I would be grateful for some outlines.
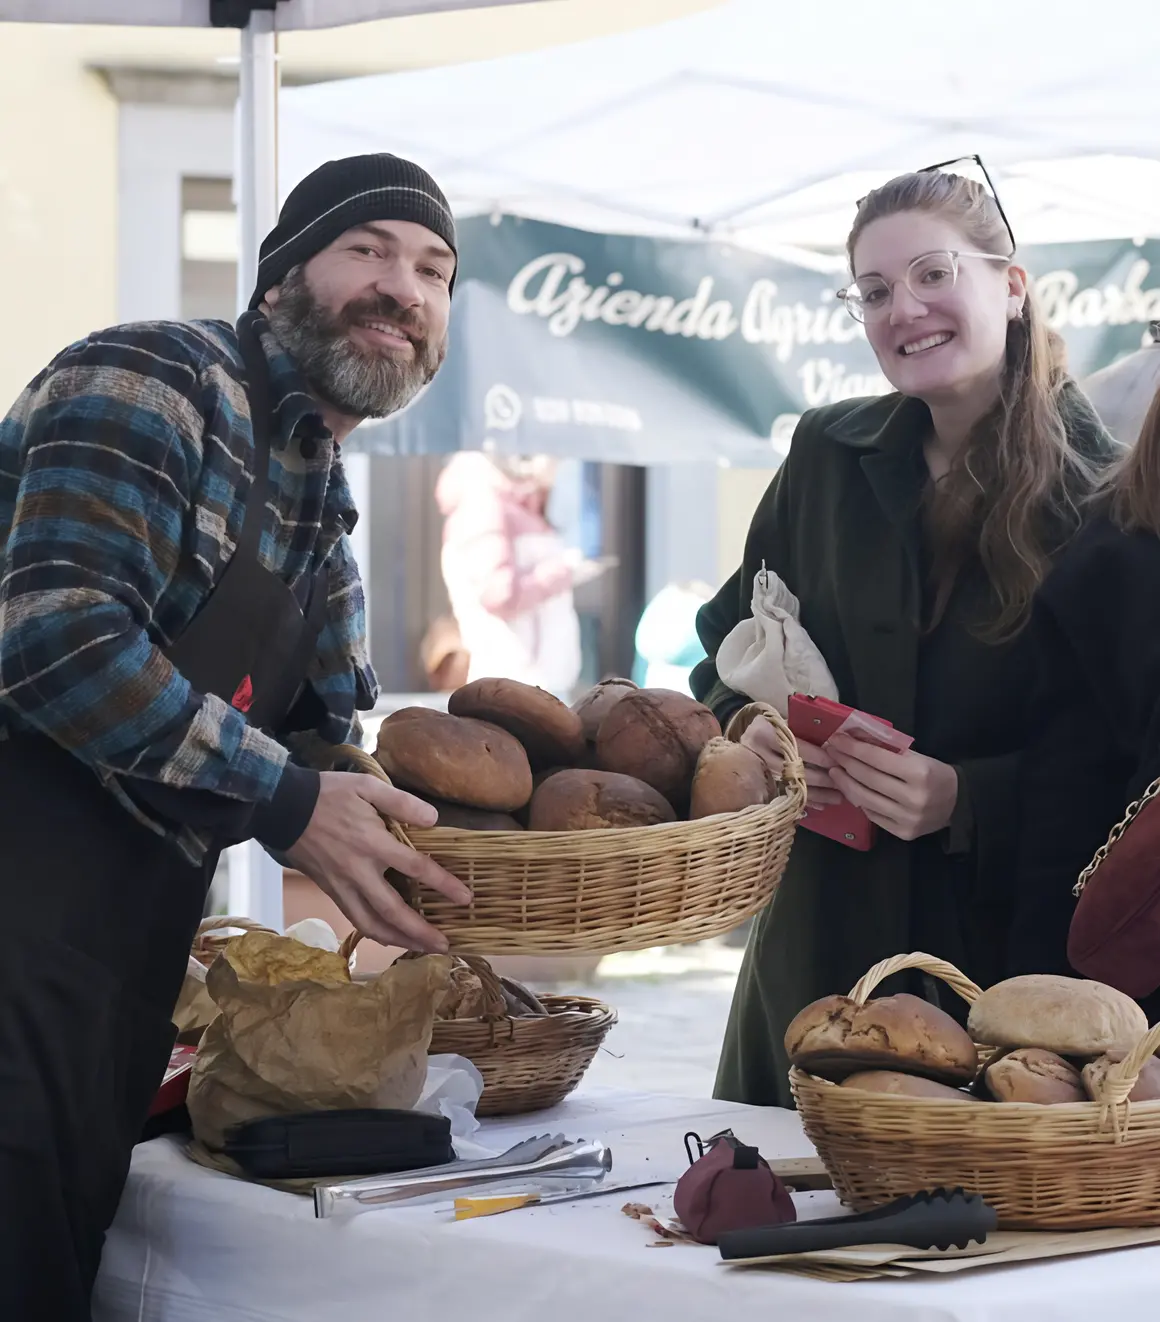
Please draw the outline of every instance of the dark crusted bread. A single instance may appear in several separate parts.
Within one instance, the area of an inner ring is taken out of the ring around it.
[[[950,1015],[921,998],[905,993],[871,1000],[861,1007],[847,996],[828,996],[807,1006],[791,1022],[785,1036],[785,1048],[793,1064],[813,1074],[835,1080],[866,1070],[899,1070],[951,1084],[971,1083],[979,1067],[976,1047],[967,1033]]]
[[[547,778],[534,792],[529,810],[529,829],[533,831],[573,831],[647,826],[675,821],[675,813],[667,800],[650,786],[630,777],[601,771],[565,770]]]
[[[680,811],[688,805],[696,763],[705,744],[722,733],[713,712],[687,695],[663,689],[645,689],[627,694],[616,703],[600,725],[596,743],[597,756],[601,769],[641,779],[666,797]]]
[[[384,720],[379,730],[375,757],[397,786],[425,797],[496,812],[511,813],[526,804],[532,793],[532,773],[524,747],[511,735],[497,726],[425,708],[402,708]]]
[[[448,700],[448,711],[453,715],[487,721],[509,732],[524,746],[533,768],[561,765],[573,766],[584,756],[586,745],[581,718],[554,695],[545,690],[508,679],[491,678],[474,681],[454,692]]]

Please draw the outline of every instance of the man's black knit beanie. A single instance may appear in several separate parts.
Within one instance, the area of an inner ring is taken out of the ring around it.
[[[367,221],[411,221],[432,231],[456,253],[455,225],[447,199],[429,174],[416,164],[385,152],[346,158],[325,163],[301,181],[286,198],[277,224],[261,245],[256,287],[250,302],[251,310],[259,306],[269,288],[280,283],[291,269],[315,255],[350,228]]]

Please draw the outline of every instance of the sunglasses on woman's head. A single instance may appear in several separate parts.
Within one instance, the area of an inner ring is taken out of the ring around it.
[[[998,210],[1011,242],[1011,256],[1013,256],[1017,246],[1012,227],[1003,206],[993,181],[980,155],[973,154],[939,162],[919,169],[916,173],[922,174],[943,171],[949,174],[960,173],[949,167],[968,164],[972,164],[977,167]],[[865,195],[856,202],[859,209],[867,199]]]
[[[1011,242],[1011,254],[1007,256],[962,250],[932,252],[917,257],[909,264],[904,281],[913,296],[923,302],[937,302],[952,290],[957,281],[960,259],[967,257],[990,261],[1008,262],[1014,254],[1016,246],[1013,231],[991,178],[980,156],[976,154],[935,163],[916,172],[921,174],[942,171],[953,174],[958,172],[947,168],[972,162],[981,173],[998,210]],[[853,318],[861,323],[871,320],[878,320],[888,315],[893,296],[893,286],[876,276],[854,281],[836,294]],[[859,209],[866,200],[864,196],[858,202]]]

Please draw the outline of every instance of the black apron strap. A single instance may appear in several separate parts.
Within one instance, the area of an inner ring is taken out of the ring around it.
[[[239,345],[246,371],[254,450],[254,475],[247,498],[243,522],[235,554],[256,560],[259,552],[265,509],[269,492],[271,403],[268,367],[256,327],[257,313],[246,313],[238,322]]]
[[[316,652],[318,640],[326,621],[329,592],[329,573],[324,565],[314,576],[304,625],[299,632],[291,654],[287,657],[285,666],[276,680],[270,685],[268,697],[262,704],[265,709],[287,714],[295,704],[302,691],[309,668]]]

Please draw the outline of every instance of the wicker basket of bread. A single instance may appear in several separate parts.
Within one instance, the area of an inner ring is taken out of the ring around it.
[[[804,772],[794,739],[782,718],[769,707],[753,715],[772,724],[784,758],[784,773],[775,778],[754,751],[725,737],[711,711],[685,695],[619,681],[602,683],[571,708],[546,692],[507,680],[481,680],[453,693],[446,713],[423,708],[404,708],[382,722],[374,756],[346,746],[311,752],[318,765],[364,770],[436,803],[441,817],[436,828],[392,830],[462,880],[473,891],[470,905],[458,906],[433,893],[414,893],[410,902],[447,937],[455,953],[504,954],[608,953],[700,940],[730,931],[768,904],[782,876],[805,800]]]
[[[844,1203],[860,1212],[922,1190],[963,1187],[995,1207],[1004,1229],[1065,1229],[1160,1225],[1160,1059],[1160,1025],[1150,1030],[1137,1003],[1105,984],[1047,975],[1012,978],[983,992],[954,967],[923,953],[886,960],[869,971],[848,996],[830,996],[803,1009],[786,1033],[791,1086],[805,1128]],[[966,1028],[937,1006],[909,994],[870,999],[879,982],[912,968],[940,979],[971,1006]]]

